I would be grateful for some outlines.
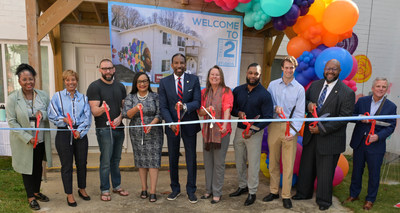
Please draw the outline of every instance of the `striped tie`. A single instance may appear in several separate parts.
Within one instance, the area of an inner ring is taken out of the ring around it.
[[[179,76],[178,81],[178,100],[182,102],[183,98],[183,94],[182,87],[181,79]]]
[[[327,89],[328,85],[326,85],[323,90],[318,100],[317,112],[319,112],[323,105],[327,91]]]

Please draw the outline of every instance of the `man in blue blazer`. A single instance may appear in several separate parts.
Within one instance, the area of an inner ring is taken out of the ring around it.
[[[367,163],[369,172],[368,189],[368,193],[365,199],[363,209],[368,210],[372,208],[377,195],[380,179],[380,174],[381,166],[386,149],[386,138],[392,134],[396,126],[396,119],[386,119],[381,121],[388,122],[391,126],[384,126],[376,125],[375,131],[373,135],[369,135],[368,141],[371,145],[366,145],[367,137],[371,128],[371,123],[367,120],[357,121],[352,136],[350,144],[351,148],[353,148],[353,169],[350,188],[350,196],[343,202],[345,203],[357,200],[362,187],[362,176],[364,171],[365,163]],[[392,102],[384,97],[388,88],[388,80],[385,78],[377,78],[373,81],[372,92],[372,96],[367,96],[359,98],[355,106],[354,115],[364,115],[367,111],[371,116],[376,115],[396,115],[397,106]]]
[[[172,62],[171,66],[174,72],[174,74],[164,78],[160,81],[159,90],[160,111],[166,123],[178,122],[177,108],[180,112],[180,121],[188,121],[199,120],[196,110],[200,108],[201,100],[200,82],[197,76],[190,74],[185,74],[186,68],[186,59],[184,55],[177,53],[172,58]],[[165,128],[165,132],[167,136],[168,146],[170,175],[172,192],[168,196],[167,200],[174,200],[179,196],[181,191],[179,181],[178,168],[179,156],[180,140],[182,136],[185,149],[185,155],[188,175],[186,189],[189,200],[192,204],[197,202],[197,198],[195,194],[196,190],[196,177],[197,173],[196,150],[196,135],[201,129],[199,124],[190,124],[188,125],[181,125],[178,130],[177,125],[171,125]]]

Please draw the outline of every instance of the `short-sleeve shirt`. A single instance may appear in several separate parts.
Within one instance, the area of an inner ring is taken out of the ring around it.
[[[110,119],[113,120],[121,114],[122,104],[122,100],[124,100],[126,96],[126,90],[123,84],[114,80],[113,84],[108,84],[104,83],[100,78],[90,84],[87,90],[87,96],[89,101],[100,101],[99,106],[100,107],[104,100],[110,107]],[[103,113],[102,115],[95,117],[95,122],[96,128],[108,127],[106,123],[107,123],[108,119],[106,113]],[[123,123],[121,122],[120,126],[123,126]]]

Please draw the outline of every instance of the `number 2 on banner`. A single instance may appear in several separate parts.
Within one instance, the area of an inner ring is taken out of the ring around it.
[[[230,48],[226,49],[224,52],[224,57],[230,58],[234,58],[234,54],[229,53],[235,50],[235,44],[231,41],[229,41],[225,43],[225,46],[228,46],[229,44]]]
[[[215,63],[219,66],[226,67],[236,67],[237,65],[237,46],[238,41],[237,40],[229,39],[224,39],[220,38],[218,41],[218,48],[217,53],[218,51],[217,58],[217,63]]]

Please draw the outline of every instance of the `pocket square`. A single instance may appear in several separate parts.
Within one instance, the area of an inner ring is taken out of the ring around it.
[[[190,92],[194,89],[189,89],[188,92]]]

